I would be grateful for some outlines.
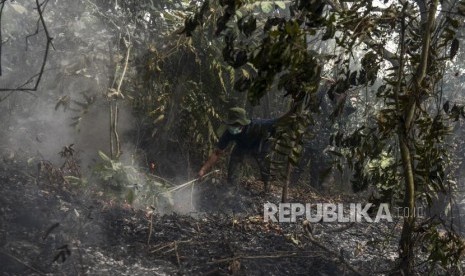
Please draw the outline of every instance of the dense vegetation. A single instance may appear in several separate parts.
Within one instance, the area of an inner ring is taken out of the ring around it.
[[[464,248],[458,212],[463,182],[463,121],[465,117],[463,48],[465,1],[328,1],[173,0],[80,1],[69,5],[50,0],[26,4],[4,0],[0,4],[2,51],[0,99],[2,117],[11,118],[36,111],[24,107],[39,100],[54,106],[54,111],[68,114],[71,126],[87,135],[92,128],[103,125],[108,137],[98,144],[102,161],[93,168],[95,179],[129,187],[141,181],[134,166],[168,178],[183,175],[192,177],[214,147],[222,130],[221,123],[227,108],[238,105],[246,108],[252,117],[272,118],[291,110],[292,114],[278,130],[272,155],[273,169],[282,187],[282,201],[287,200],[288,186],[303,185],[357,192],[376,189],[376,195],[369,199],[376,203],[385,202],[413,210],[421,205],[432,211],[429,219],[417,219],[411,211],[404,219],[399,245],[399,270],[410,276],[415,270],[415,253],[421,247],[427,249],[431,267],[438,265],[450,273],[458,273]],[[66,180],[87,184],[91,180],[72,170],[73,154],[69,149],[64,154],[70,169]],[[15,50],[20,44],[33,45],[33,49]],[[104,124],[91,123],[94,118],[106,120]],[[134,192],[126,194],[133,202]],[[96,115],[98,110],[104,110],[105,115]]]

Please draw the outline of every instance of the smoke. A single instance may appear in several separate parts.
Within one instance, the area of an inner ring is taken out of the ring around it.
[[[93,167],[102,161],[98,154],[99,150],[109,155],[110,149],[110,121],[109,100],[105,97],[109,87],[114,84],[114,78],[122,77],[116,65],[121,59],[121,54],[125,52],[118,49],[118,33],[94,11],[98,7],[79,1],[54,1],[50,0],[43,11],[49,33],[53,38],[53,47],[48,54],[45,70],[37,90],[30,93],[14,92],[6,98],[6,93],[0,91],[1,102],[0,155],[5,162],[17,162],[34,168],[39,161],[46,160],[58,167],[65,161],[59,154],[64,146],[74,145],[75,154],[86,177],[90,179]],[[2,31],[4,43],[2,45],[2,74],[0,81],[0,88],[16,88],[27,82],[26,87],[33,87],[42,63],[45,52],[46,38],[42,27],[35,33],[39,18],[33,2],[21,3],[7,1],[2,16]],[[119,108],[118,132],[122,145],[121,165],[133,167],[139,175],[135,182],[127,185],[137,184],[135,191],[142,198],[134,202],[137,206],[148,204],[150,195],[141,194],[148,186],[153,185],[147,178],[147,161],[149,157],[140,158],[133,137],[137,125],[130,106],[120,99]],[[160,205],[161,211],[191,212],[191,192],[180,191]]]
[[[21,92],[15,92],[1,102],[2,107],[3,139],[3,147],[13,151],[20,151],[25,154],[38,155],[44,158],[55,160],[57,154],[62,146],[72,143],[73,137],[73,130],[69,127],[71,114],[64,114],[55,108],[58,99],[63,96],[75,94],[71,90],[79,80],[69,77],[65,77],[63,73],[66,69],[62,64],[70,63],[78,49],[71,47],[72,42],[65,38],[66,28],[65,22],[59,22],[57,18],[50,19],[46,17],[48,27],[54,26],[58,23],[62,23],[60,33],[56,33],[57,28],[49,28],[50,35],[54,37],[53,44],[55,49],[49,52],[45,69],[37,91],[28,94]],[[34,9],[33,3],[11,3],[7,1],[2,16],[2,28],[3,36],[8,38],[2,46],[2,63],[3,74],[0,79],[2,88],[15,88],[27,83],[23,88],[29,88],[33,87],[44,58],[46,41],[43,30],[39,28],[36,33],[38,16]],[[50,15],[46,9],[45,16]],[[1,96],[7,96],[4,92]],[[59,13],[55,9],[54,13]]]

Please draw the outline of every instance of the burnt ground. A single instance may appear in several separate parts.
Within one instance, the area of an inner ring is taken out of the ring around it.
[[[60,185],[37,178],[33,168],[24,171],[25,164],[4,164],[0,167],[0,270],[3,275],[241,275],[366,275],[383,274],[394,267],[401,224],[395,222],[374,224],[362,223],[271,223],[263,221],[263,202],[279,202],[278,188],[274,187],[273,194],[266,197],[259,195],[260,186],[253,182],[244,184],[235,198],[227,200],[224,194],[225,187],[220,184],[201,185],[198,192],[201,196],[198,212],[186,215],[172,214],[161,215],[149,208],[136,208],[110,201],[92,188],[81,188],[64,183]],[[291,194],[293,202],[343,202],[342,197],[327,197],[312,190],[292,189]],[[355,198],[344,197],[347,202],[354,202]]]

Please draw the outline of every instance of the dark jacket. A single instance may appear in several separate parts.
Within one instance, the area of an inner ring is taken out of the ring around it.
[[[268,149],[268,139],[273,135],[275,131],[275,126],[278,119],[255,119],[257,120],[252,120],[250,124],[244,127],[241,133],[235,135],[231,134],[228,130],[225,130],[218,142],[217,147],[221,150],[226,149],[230,142],[235,142],[236,146],[243,150],[252,151],[256,151],[260,152]]]

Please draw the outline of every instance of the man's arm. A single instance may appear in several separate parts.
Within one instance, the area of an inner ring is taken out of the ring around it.
[[[203,177],[213,165],[217,162],[220,157],[224,154],[225,150],[232,139],[232,137],[228,130],[224,131],[220,138],[218,142],[217,147],[214,152],[210,155],[208,159],[199,171],[198,173],[198,177]]]
[[[224,150],[218,149],[216,149],[209,157],[208,159],[199,171],[198,174],[199,177],[203,177],[209,170],[219,159],[223,154],[224,152]]]

